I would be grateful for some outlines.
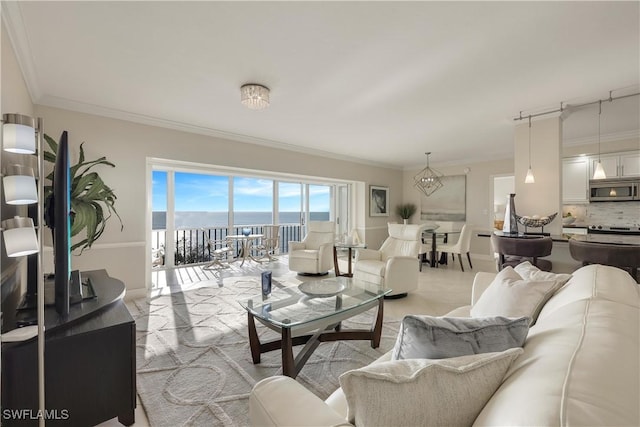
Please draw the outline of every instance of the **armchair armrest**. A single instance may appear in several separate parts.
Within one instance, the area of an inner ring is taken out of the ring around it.
[[[318,397],[294,380],[284,376],[274,376],[260,381],[254,386],[249,398],[249,417],[251,426],[352,426],[348,422]]]
[[[305,249],[306,246],[304,242],[296,241],[289,241],[289,252],[290,252],[294,250],[301,250]]]
[[[364,260],[380,260],[381,258],[381,254],[378,250],[368,249],[357,249],[356,254],[355,261]]]
[[[477,302],[481,295],[488,287],[492,282],[496,275],[495,273],[479,272],[475,275],[472,287],[471,305],[473,306]]]

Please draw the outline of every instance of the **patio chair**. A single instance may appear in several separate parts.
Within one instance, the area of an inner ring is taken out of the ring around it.
[[[261,254],[259,258],[268,258],[269,262],[276,259],[274,255],[278,254],[280,247],[279,241],[280,237],[279,233],[280,229],[280,225],[262,225],[262,238],[260,238],[259,242],[253,245],[251,249],[257,251]]]
[[[211,258],[209,263],[202,267],[205,270],[217,270],[231,267],[229,263],[234,252],[231,241],[229,239],[221,240],[213,240],[209,238],[207,231],[202,229],[206,247],[210,254]]]

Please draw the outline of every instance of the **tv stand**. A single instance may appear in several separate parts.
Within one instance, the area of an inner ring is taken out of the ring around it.
[[[72,305],[68,316],[59,316],[54,307],[45,307],[45,402],[48,413],[47,426],[86,426],[95,425],[115,417],[124,425],[133,425],[136,402],[135,341],[135,323],[122,300],[125,289],[123,282],[108,276],[105,270],[83,272],[83,277],[90,278],[96,293],[96,298]],[[1,389],[3,426],[37,426],[38,398],[37,373],[37,336],[27,341],[2,344],[2,380]],[[21,419],[4,416],[21,412],[25,414],[34,414],[33,418],[24,415]],[[32,315],[28,310],[24,310],[25,315]]]

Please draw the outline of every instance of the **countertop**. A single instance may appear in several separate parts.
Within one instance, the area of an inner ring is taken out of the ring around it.
[[[584,235],[568,234],[564,234],[560,235],[550,235],[550,236],[554,242],[567,242],[571,239],[594,243],[625,245],[640,246],[640,236],[617,234],[588,234]],[[503,233],[500,231],[480,231],[476,234],[480,237],[489,237],[493,234],[509,237],[520,238],[532,238],[545,237],[540,235],[524,234],[520,233],[517,235],[510,235],[507,233]]]

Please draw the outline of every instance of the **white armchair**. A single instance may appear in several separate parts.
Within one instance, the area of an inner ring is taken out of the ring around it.
[[[326,274],[329,270],[333,268],[333,246],[335,238],[335,227],[334,222],[328,221],[310,221],[308,224],[308,232],[305,238],[301,242],[295,241],[289,241],[289,269],[302,274]]]
[[[354,278],[383,285],[393,291],[386,296],[398,298],[406,296],[408,292],[417,288],[418,282],[419,264],[418,255],[422,244],[421,237],[423,226],[419,225],[388,224],[389,237],[384,242],[379,250],[363,249],[358,250],[354,268]]]

